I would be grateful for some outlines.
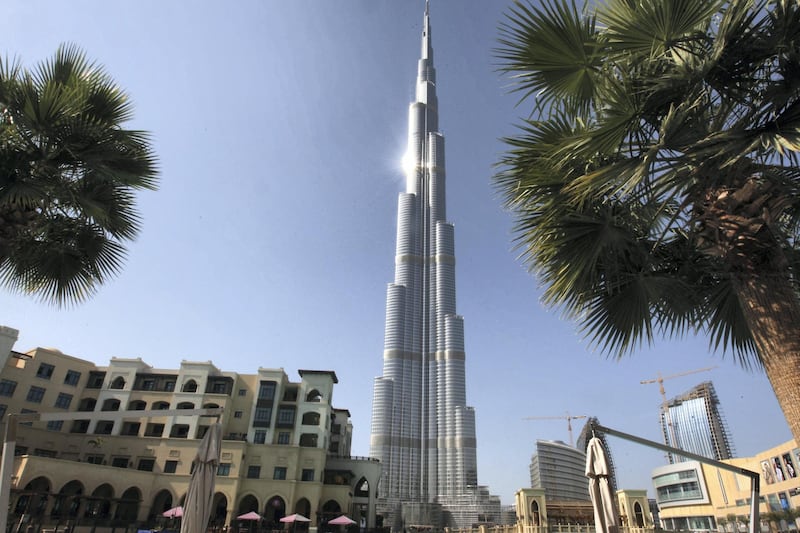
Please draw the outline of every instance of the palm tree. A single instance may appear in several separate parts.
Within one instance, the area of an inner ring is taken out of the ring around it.
[[[517,1],[501,25],[497,59],[523,102],[532,102],[532,112],[508,143],[495,181],[516,221],[516,241],[528,266],[545,281],[544,301],[574,319],[593,345],[618,358],[659,336],[706,333],[712,349],[727,353],[746,368],[764,368],[796,440],[800,441],[800,310],[797,279],[800,206],[800,9],[794,0],[613,0],[580,8],[571,0],[544,0],[539,6]]]
[[[9,289],[37,296],[43,301],[60,305],[77,303],[92,295],[109,276],[118,272],[125,256],[124,241],[132,240],[139,230],[140,220],[135,208],[134,190],[156,188],[156,162],[146,133],[121,128],[132,116],[131,102],[99,65],[87,61],[83,52],[74,46],[61,46],[52,58],[39,64],[32,72],[22,68],[18,62],[0,59],[0,283]]]

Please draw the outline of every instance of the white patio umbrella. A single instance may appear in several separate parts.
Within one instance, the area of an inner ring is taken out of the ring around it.
[[[611,492],[609,481],[610,470],[602,442],[598,437],[592,437],[589,442],[586,454],[586,475],[589,479],[589,492],[593,504],[596,533],[619,533],[619,521],[614,500],[614,496]]]
[[[214,493],[216,472],[218,468],[221,444],[221,425],[217,422],[210,426],[201,442],[193,462],[194,468],[190,481],[183,507],[183,516],[180,533],[205,533],[211,512]]]

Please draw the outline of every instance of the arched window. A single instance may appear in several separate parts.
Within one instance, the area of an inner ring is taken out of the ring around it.
[[[190,380],[185,383],[182,389],[182,392],[192,392],[192,393],[197,391],[198,386],[195,380],[190,379]]]
[[[194,403],[190,402],[181,402],[179,403],[178,403],[176,408],[179,409],[194,409]]]
[[[533,526],[539,526],[541,521],[539,505],[537,501],[533,500],[531,503],[531,512],[533,520]]]
[[[128,410],[146,410],[146,402],[144,401],[139,400],[135,400],[130,402],[128,406]]]
[[[319,402],[322,400],[322,396],[320,392],[316,389],[313,389],[307,394],[306,399],[307,402]]]
[[[78,411],[84,412],[88,412],[93,411],[96,405],[96,399],[92,398],[83,398],[79,403],[78,407]]]
[[[216,403],[207,403],[202,406],[202,407],[206,409],[214,409],[219,408],[219,405]]]
[[[365,477],[362,477],[355,486],[355,490],[354,495],[357,497],[369,497],[369,483]]]
[[[644,515],[643,510],[639,502],[634,502],[634,512],[636,527],[643,528],[644,526]]]
[[[104,400],[101,410],[104,411],[119,411],[120,401],[117,399],[112,399],[114,398],[110,399]]]
[[[111,390],[112,389],[122,389],[124,388],[126,383],[123,377],[119,376],[114,379],[110,385]]]
[[[158,401],[153,404],[153,410],[168,410],[169,408],[169,403],[165,401]]]
[[[280,526],[279,520],[285,516],[286,507],[285,502],[281,497],[276,495],[269,499],[262,515],[267,523],[277,527]],[[240,510],[242,509],[240,505]]]
[[[320,414],[315,412],[308,412],[303,414],[302,421],[302,425],[313,425],[317,426],[320,422]]]

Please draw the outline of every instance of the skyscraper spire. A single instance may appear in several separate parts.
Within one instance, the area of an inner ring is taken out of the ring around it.
[[[469,526],[477,520],[474,495],[477,485],[477,466],[474,410],[466,402],[463,318],[456,313],[454,226],[446,220],[444,137],[438,130],[438,107],[431,35],[429,4],[426,0],[422,37],[422,50],[418,65],[415,102],[410,103],[407,156],[411,163],[406,176],[406,191],[400,194],[398,202],[395,278],[388,286],[387,293],[383,375],[375,379],[370,454],[382,462],[381,494],[383,515],[417,517],[415,523],[433,523],[436,508],[447,508],[455,523],[447,525]],[[464,514],[464,501],[471,501],[473,506]]]

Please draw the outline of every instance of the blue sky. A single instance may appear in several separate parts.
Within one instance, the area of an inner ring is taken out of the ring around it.
[[[151,131],[161,167],[161,189],[138,196],[144,224],[123,271],[89,302],[63,311],[2,291],[0,323],[20,330],[18,352],[44,345],[104,365],[112,357],[138,357],[157,368],[176,368],[182,360],[211,360],[221,369],[251,374],[259,367],[283,367],[294,380],[298,369],[335,369],[339,380],[333,403],[350,410],[354,424],[353,455],[368,455],[373,378],[381,374],[386,285],[393,279],[396,202],[404,183],[400,160],[405,149],[407,106],[413,98],[424,1],[420,0],[272,0],[225,2],[139,2],[9,0],[0,21],[4,52],[30,65],[50,56],[61,42],[76,42],[130,93],[136,109],[132,127]],[[511,243],[511,222],[491,184],[492,169],[518,116],[528,114],[495,71],[491,52],[497,37],[497,24],[511,0],[432,0],[431,11],[441,126],[447,141],[448,215],[456,229],[458,312],[465,317],[468,402],[476,409],[480,482],[511,504],[515,490],[529,485],[528,466],[536,438],[569,441],[565,420],[522,420],[530,416],[595,415],[607,426],[658,441],[659,388],[639,381],[714,366],[714,370],[664,381],[670,398],[707,379],[714,382],[739,455],[749,455],[792,438],[765,376],[735,367],[732,359],[709,355],[705,338],[662,342],[617,362],[590,350],[571,324],[540,304],[541,289],[517,259]],[[610,438],[621,487],[652,490],[648,474],[665,460],[660,452]],[[582,421],[573,422],[576,437]]]

